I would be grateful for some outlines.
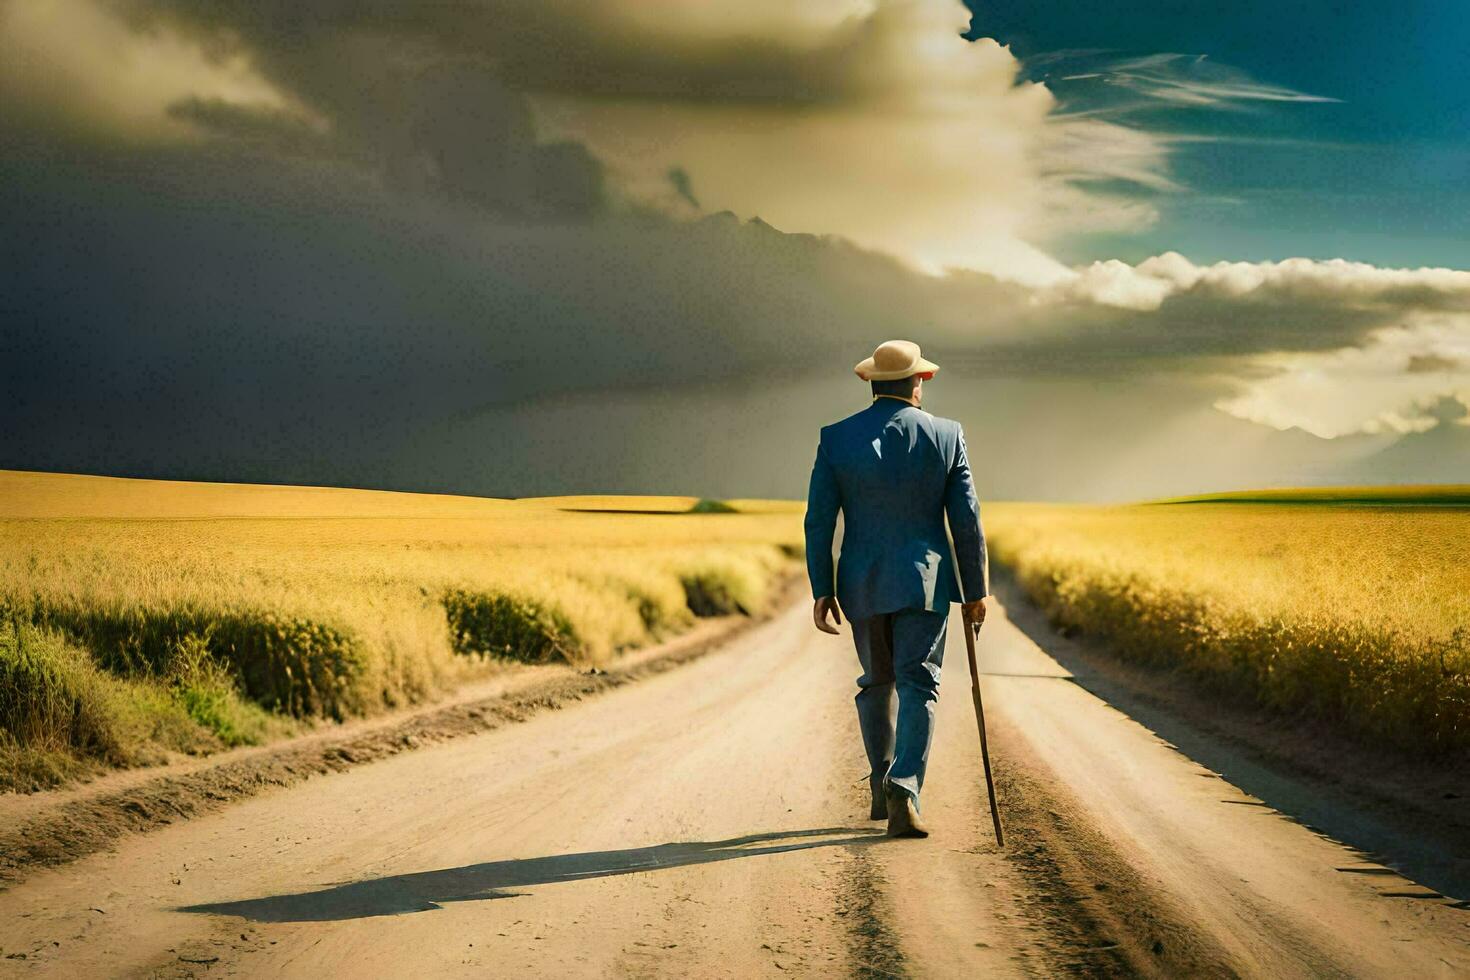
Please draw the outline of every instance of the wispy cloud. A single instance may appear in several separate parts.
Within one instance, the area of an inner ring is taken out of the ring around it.
[[[1203,200],[1195,189],[1184,185],[1174,174],[1176,156],[1197,145],[1268,140],[1239,130],[1222,131],[1210,118],[1221,113],[1239,113],[1292,103],[1323,103],[1337,100],[1258,80],[1243,71],[1200,56],[1168,53],[1139,56],[1104,49],[1051,51],[1025,59],[1021,75],[1046,85],[1058,101],[1048,119],[1048,140],[1039,144],[1044,173],[1054,184],[1048,198],[1060,205],[1047,229],[1063,236],[1102,227],[1142,229],[1157,220],[1169,196],[1191,194],[1196,202]],[[1078,187],[1089,190],[1085,200],[1074,193]],[[1316,145],[1299,139],[1297,145]],[[1090,223],[1088,216],[1104,216]]]
[[[1127,57],[1113,52],[1081,51],[1059,52],[1027,60],[1029,74],[1047,82],[1077,111],[1097,115],[1165,108],[1192,108],[1222,110],[1242,109],[1254,103],[1335,103],[1341,100],[1259,80],[1242,70],[1216,61],[1205,55],[1162,53]]]
[[[1154,100],[1182,105],[1227,108],[1254,102],[1286,102],[1309,103],[1339,102],[1334,98],[1312,94],[1256,80],[1241,70],[1210,60],[1207,56],[1172,53],[1162,53],[1116,61],[1086,77],[1096,78],[1108,84],[1123,87]]]

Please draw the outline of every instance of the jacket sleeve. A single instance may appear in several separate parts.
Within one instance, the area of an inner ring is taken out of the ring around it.
[[[807,570],[814,599],[835,595],[834,568],[832,550],[837,515],[840,508],[840,495],[835,475],[820,442],[810,480],[807,508],[804,523]]]
[[[959,570],[964,601],[971,602],[989,595],[988,556],[980,517],[978,500],[970,468],[962,429],[956,423],[956,450],[947,480],[945,495],[945,506]]]

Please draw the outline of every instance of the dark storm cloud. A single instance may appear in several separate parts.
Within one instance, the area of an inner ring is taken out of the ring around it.
[[[669,372],[685,377],[729,377],[782,365],[810,365],[829,352],[877,339],[918,319],[954,344],[1006,308],[1019,310],[1026,294],[980,274],[937,283],[884,256],[721,214],[685,224],[637,212],[578,222],[504,220],[500,207],[467,210],[457,198],[401,193],[371,173],[313,159],[290,161],[218,147],[129,150],[72,146],[0,161],[0,210],[8,229],[5,300],[11,333],[58,352],[92,337],[152,359],[186,351],[198,369],[279,368],[293,377],[297,366],[320,383],[391,376],[432,398],[452,398],[459,376],[475,402],[519,395],[523,387],[637,386]],[[524,368],[536,369],[534,381],[517,377]]]
[[[701,205],[693,190],[692,178],[683,167],[674,167],[669,169],[667,175],[669,182],[681,199],[697,210],[701,210]]]
[[[402,101],[398,116],[381,119],[391,137],[383,142],[394,179],[503,215],[550,218],[592,216],[605,204],[603,165],[578,143],[538,143],[526,97],[507,88],[485,65],[477,62],[448,62],[417,71],[400,83]]]
[[[216,98],[189,97],[172,103],[167,110],[170,117],[183,121],[212,134],[288,155],[326,156],[333,152],[332,142],[298,115],[277,109],[246,106]]]
[[[1419,374],[1466,370],[1467,365],[1458,359],[1436,354],[1429,355],[1415,355],[1408,358],[1405,368],[1406,373]]]
[[[737,377],[776,380],[820,364],[837,365],[921,319],[933,335],[960,340],[986,312],[1022,303],[1021,291],[981,276],[939,287],[890,258],[720,214],[687,225],[636,213],[576,221],[506,220],[501,200],[401,191],[372,172],[332,159],[282,157],[233,142],[147,149],[34,140],[0,161],[0,223],[6,228],[0,274],[6,465],[158,472],[149,459],[216,476],[310,479],[314,458],[334,474],[368,472],[377,453],[426,428],[448,427],[486,408],[557,391],[639,387]]]
[[[371,113],[366,119],[347,114],[329,117],[330,131],[285,110],[244,106],[220,100],[182,99],[169,107],[170,116],[193,124],[213,136],[288,153],[314,155],[361,167],[380,169],[385,179],[400,190],[429,193],[501,216],[550,219],[592,217],[607,203],[604,167],[583,145],[564,141],[538,141],[526,96],[508,89],[488,66],[478,61],[444,60],[384,71],[376,83],[392,86],[391,106],[374,97],[351,111]]]

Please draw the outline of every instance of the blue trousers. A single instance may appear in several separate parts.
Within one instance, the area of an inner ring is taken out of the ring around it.
[[[907,793],[917,802],[922,787],[931,743],[948,617],[945,613],[923,610],[903,610],[852,621],[853,636],[863,672],[857,682],[860,689],[855,699],[860,728],[870,766],[870,778],[874,794],[882,792],[886,784]],[[897,702],[896,725],[894,718],[895,692]]]

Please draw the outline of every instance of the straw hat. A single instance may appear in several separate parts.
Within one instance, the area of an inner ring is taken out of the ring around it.
[[[857,376],[866,381],[882,381],[903,379],[916,374],[931,374],[940,370],[937,365],[921,357],[920,347],[913,342],[902,340],[891,340],[880,345],[871,356],[858,363],[854,369]]]

